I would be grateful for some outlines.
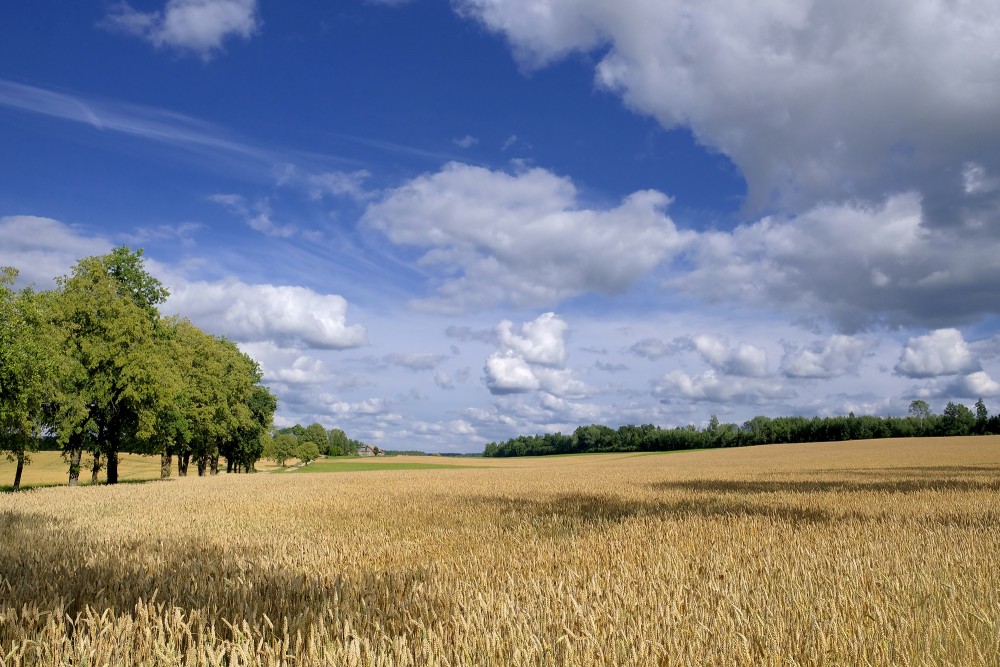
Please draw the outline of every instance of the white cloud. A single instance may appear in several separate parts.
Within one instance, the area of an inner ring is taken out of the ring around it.
[[[1000,396],[1000,383],[995,382],[985,371],[978,371],[967,375],[963,375],[950,379],[937,379],[924,386],[917,389],[914,393],[916,397],[925,399],[934,398],[964,398],[969,399],[988,398]]]
[[[170,47],[182,51],[190,51],[207,60],[223,49],[223,43],[230,37],[250,38],[259,30],[260,24],[257,14],[257,0],[168,0],[163,11],[140,12],[126,2],[117,3],[101,23],[103,27],[144,38],[157,47]]]
[[[568,330],[568,324],[554,313],[549,312],[540,316],[533,321],[522,324],[520,334],[514,333],[512,321],[506,320],[502,322],[497,327],[498,340],[505,351],[519,356],[529,363],[557,367],[564,365],[566,358],[565,336]]]
[[[239,348],[258,362],[264,374],[264,382],[274,382],[286,384],[299,384],[314,385],[323,383],[330,379],[329,374],[323,362],[306,354],[299,349],[282,347],[271,341],[241,342]]]
[[[777,399],[785,399],[794,397],[795,393],[775,381],[755,378],[739,378],[722,375],[712,369],[700,375],[693,376],[677,369],[664,375],[654,388],[654,395],[667,402],[679,399],[683,400],[728,403],[760,404]]]
[[[218,282],[190,282],[175,288],[165,306],[167,310],[179,313],[191,319],[197,325],[213,333],[226,335],[241,341],[273,340],[284,343],[296,343],[319,349],[344,349],[365,345],[367,340],[366,329],[360,325],[348,325],[346,321],[347,301],[339,295],[317,293],[306,288],[294,286],[251,285],[235,280]]]
[[[750,377],[762,377],[767,375],[767,354],[764,349],[742,342],[735,347],[730,347],[727,338],[710,334],[699,334],[675,341],[675,346],[683,346],[698,352],[706,362],[716,370],[727,375]]]
[[[697,0],[618,0],[453,0],[455,10],[506,36],[519,60],[527,67],[541,67],[574,51],[597,52],[596,83],[621,95],[628,107],[655,117],[664,127],[689,126],[700,142],[729,155],[746,176],[754,202],[766,206],[776,198],[797,208],[844,196],[874,196],[904,187],[938,186],[972,154],[996,164],[1000,135],[995,124],[995,110],[1000,107],[1000,71],[996,67],[996,44],[1000,42],[1000,6],[992,0],[949,1],[847,0],[838,3],[773,0],[750,3],[705,2]],[[947,187],[958,193],[960,182]]]
[[[460,138],[453,139],[453,143],[457,146],[461,148],[471,148],[479,143],[479,139],[470,135],[465,136]]]
[[[781,371],[785,376],[793,378],[805,378],[826,379],[838,377],[856,372],[866,352],[872,346],[871,342],[861,338],[843,335],[834,335],[825,340],[816,342],[806,347],[788,345],[781,363]]]
[[[68,274],[77,261],[84,257],[103,254],[111,251],[112,243],[102,238],[84,235],[78,229],[51,218],[32,216],[0,216],[0,266],[12,266],[19,270],[18,285],[34,284],[43,290],[52,287],[56,277]]]
[[[424,267],[441,269],[438,298],[422,304],[439,310],[454,311],[508,302],[518,306],[545,306],[585,292],[621,293],[682,247],[689,236],[679,233],[664,211],[670,200],[658,191],[640,191],[629,196],[616,208],[605,210],[581,208],[573,182],[539,168],[512,174],[452,162],[436,174],[423,175],[388,193],[382,201],[370,205],[363,218],[364,224],[385,233],[393,243],[427,248],[420,262]]]
[[[906,343],[895,369],[898,374],[913,378],[924,378],[963,373],[979,369],[978,363],[972,358],[970,350],[960,331],[952,328],[935,330],[929,334],[912,338]]]
[[[888,198],[882,205],[874,207],[861,204],[822,205],[793,218],[767,217],[753,223],[741,225],[730,232],[717,231],[701,233],[689,246],[684,263],[667,281],[666,286],[711,302],[730,301],[787,310],[809,317],[823,315],[845,330],[855,330],[878,324],[940,326],[998,312],[994,286],[1000,282],[1000,241],[984,230],[930,228],[926,223],[922,200],[915,192]]]
[[[534,391],[540,389],[540,383],[529,364],[523,359],[512,354],[494,353],[488,357],[485,365],[486,383],[491,392],[495,394],[521,393]]]
[[[315,200],[321,199],[325,196],[346,197],[359,201],[363,201],[372,195],[364,186],[364,182],[372,175],[366,170],[358,170],[353,172],[331,171],[305,175],[305,179],[310,197]]]
[[[294,236],[298,231],[294,225],[278,225],[271,218],[272,212],[269,202],[265,199],[256,200],[251,206],[242,195],[222,193],[207,196],[208,200],[226,207],[230,211],[244,219],[246,224],[254,230],[269,236],[280,238],[288,238]]]
[[[554,313],[549,312],[541,315],[533,321],[522,324],[519,333],[515,333],[513,323],[505,320],[497,326],[497,338],[500,349],[488,357],[484,368],[486,385],[493,394],[525,393],[542,390],[559,397],[582,397],[590,394],[591,390],[582,382],[576,379],[572,371],[564,368],[566,357],[565,339],[568,333],[568,324]]]

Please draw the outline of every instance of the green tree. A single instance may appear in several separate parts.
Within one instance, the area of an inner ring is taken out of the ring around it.
[[[979,434],[983,434],[986,432],[989,419],[989,414],[985,404],[982,398],[979,398],[975,404],[976,414],[976,420],[975,431]]]
[[[19,490],[24,467],[30,460],[30,452],[36,448],[43,421],[43,410],[52,372],[51,353],[45,346],[51,340],[44,331],[39,309],[39,300],[30,288],[16,293],[12,288],[18,270],[8,267],[0,267],[0,448],[16,465],[13,487]]]
[[[911,401],[908,410],[908,414],[919,419],[925,419],[930,416],[930,408],[926,401],[918,399]]]
[[[320,454],[319,446],[315,442],[307,441],[297,446],[296,453],[296,457],[306,463],[308,463],[319,458]]]
[[[349,439],[342,429],[333,428],[328,431],[328,455],[339,456],[348,454],[350,446]]]
[[[53,421],[61,443],[71,449],[88,442],[96,458],[104,456],[109,485],[118,482],[118,454],[125,448],[140,448],[140,442],[153,436],[163,401],[162,358],[157,349],[158,304],[167,298],[168,291],[142,268],[141,250],[133,252],[123,245],[106,255],[81,259],[70,274],[57,279],[59,289],[49,314],[56,328],[64,362],[61,366],[64,372],[55,403],[59,409]]]
[[[328,433],[324,426],[318,423],[314,423],[307,426],[301,438],[299,438],[300,443],[312,442],[318,446],[322,451],[322,453],[327,453],[328,445]]]
[[[299,444],[294,435],[285,433],[276,435],[272,440],[272,449],[269,453],[269,457],[279,466],[285,466],[288,459],[295,457]]]
[[[958,403],[949,402],[944,409],[940,427],[943,435],[954,436],[968,435],[974,431],[976,423],[976,417],[968,407],[962,404]]]

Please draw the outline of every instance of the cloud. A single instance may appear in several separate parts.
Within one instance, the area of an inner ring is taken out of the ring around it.
[[[653,394],[665,402],[671,402],[677,399],[721,403],[763,404],[778,399],[786,399],[795,397],[795,392],[774,381],[755,378],[737,378],[723,375],[713,369],[695,377],[679,370],[672,371],[663,376],[654,388]]]
[[[479,143],[479,139],[470,135],[465,136],[460,138],[453,139],[452,143],[461,148],[465,149],[473,147]]]
[[[366,170],[358,170],[353,172],[329,171],[306,175],[305,180],[310,197],[316,201],[326,196],[346,197],[359,201],[367,200],[372,194],[364,188],[364,182],[372,175]]]
[[[925,399],[932,398],[988,398],[1000,396],[1000,383],[995,382],[985,371],[979,371],[946,380],[935,380],[928,384],[917,389],[914,393],[916,397]]]
[[[540,316],[533,321],[522,324],[520,334],[513,332],[513,323],[508,320],[502,321],[497,328],[498,339],[505,352],[518,355],[528,363],[561,368],[565,363],[566,357],[565,337],[568,330],[568,324],[554,313],[550,312]]]
[[[598,210],[580,207],[577,190],[570,180],[538,168],[512,174],[451,162],[438,173],[423,175],[389,192],[382,200],[370,205],[363,217],[364,225],[382,232],[394,243],[427,249],[420,262],[424,267],[441,269],[437,298],[421,303],[425,306],[451,312],[503,303],[527,307],[546,306],[586,292],[621,293],[686,244],[687,236],[679,233],[664,211],[670,200],[664,194],[650,190],[633,193],[614,209]]]
[[[287,345],[301,345],[321,349],[344,349],[362,346],[367,343],[366,328],[360,325],[348,325],[346,321],[347,301],[339,295],[317,293],[306,288],[294,286],[252,285],[235,280],[218,282],[191,282],[174,289],[165,306],[166,310],[182,314],[207,331],[228,336],[239,341],[256,341],[271,340]]]
[[[265,199],[260,199],[250,205],[242,195],[219,193],[208,196],[208,200],[224,206],[235,214],[243,218],[246,224],[254,230],[269,236],[280,238],[288,238],[294,236],[298,231],[294,225],[279,225],[271,219],[272,212],[269,202]]]
[[[19,270],[18,285],[34,284],[42,289],[53,287],[55,278],[69,273],[72,267],[83,257],[111,252],[112,243],[102,238],[85,235],[79,229],[50,218],[31,216],[0,216],[0,266],[12,266]]]
[[[1000,252],[1000,238],[994,238],[988,229],[945,229],[926,226],[921,197],[914,193],[892,196],[876,207],[863,204],[822,205],[792,218],[773,216],[726,231],[711,231],[700,234],[688,245],[682,261],[665,283],[667,287],[712,303],[733,302],[784,310],[808,317],[823,316],[847,333],[880,324],[939,327],[999,312],[994,286],[1000,282],[1000,264],[994,260]]]
[[[694,350],[710,365],[716,370],[727,375],[746,377],[762,377],[767,375],[767,355],[764,349],[743,342],[734,347],[730,347],[728,340],[723,337],[710,334],[700,334],[684,338],[675,339],[674,347]]]
[[[408,370],[414,372],[434,370],[442,363],[448,359],[446,355],[432,354],[407,354],[393,353],[384,357],[385,362]]]
[[[645,338],[635,343],[629,348],[629,352],[637,356],[647,358],[654,361],[674,353],[677,351],[675,346],[667,343],[657,338]]]
[[[768,1],[735,5],[680,0],[604,2],[593,0],[454,0],[455,11],[506,37],[524,68],[542,67],[573,52],[595,53],[596,84],[620,95],[628,107],[656,118],[665,128],[688,127],[702,144],[730,156],[746,177],[753,203],[797,209],[844,197],[881,197],[885,192],[913,188],[953,198],[963,185],[948,175],[971,158],[993,172],[1000,161],[1000,131],[995,122],[995,109],[1000,108],[1000,71],[995,66],[996,45],[1000,40],[1000,6],[990,0],[901,2],[897,0],[850,0],[841,3]]]
[[[590,394],[591,390],[583,383],[576,379],[572,371],[564,368],[566,357],[565,339],[568,333],[568,324],[553,312],[541,315],[533,321],[521,324],[520,333],[514,333],[514,323],[504,320],[497,327],[497,338],[500,349],[488,357],[484,368],[486,384],[492,394],[497,395],[531,392],[541,390],[560,397],[582,397]]]
[[[299,349],[282,347],[271,341],[241,342],[239,348],[261,364],[265,382],[300,385],[315,385],[324,383],[330,379],[330,374],[322,361],[304,353]]]
[[[781,364],[781,373],[787,377],[796,378],[828,379],[856,373],[865,354],[872,346],[871,342],[860,338],[843,335],[834,335],[823,341],[818,341],[808,346],[802,347],[791,345],[787,346]]]
[[[261,28],[257,12],[257,0],[169,0],[162,11],[145,12],[136,10],[127,2],[116,3],[99,25],[107,29],[118,31],[145,39],[158,48],[167,47],[182,51],[192,52],[208,61],[214,54],[223,50],[223,44],[228,38],[237,37],[247,40]]]
[[[963,373],[979,370],[978,363],[972,358],[969,347],[958,329],[949,328],[934,331],[929,334],[909,339],[904,348],[895,369],[896,373],[911,378],[925,378]]]

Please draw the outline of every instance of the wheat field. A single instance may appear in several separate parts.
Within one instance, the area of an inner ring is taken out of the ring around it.
[[[1000,665],[1000,438],[980,437],[789,445],[651,455],[608,454],[536,459],[456,461],[451,469],[219,476],[113,487],[50,488],[0,496],[0,665],[53,665],[972,665]]]

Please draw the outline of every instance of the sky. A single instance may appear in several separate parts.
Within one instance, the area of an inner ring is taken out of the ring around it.
[[[940,412],[949,400],[1000,409],[1000,7],[994,0],[660,0],[297,0],[14,0],[0,4],[0,264],[18,267],[21,284],[47,289],[79,259],[124,244],[143,249],[148,268],[172,293],[161,309],[234,341],[261,364],[265,382],[279,398],[276,426],[318,423],[384,448],[466,453],[519,434],[567,432],[586,424],[706,425],[712,414],[737,425],[755,416],[903,415],[916,398]]]

